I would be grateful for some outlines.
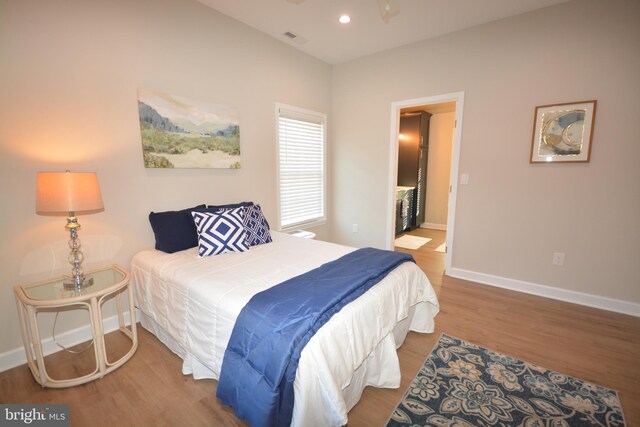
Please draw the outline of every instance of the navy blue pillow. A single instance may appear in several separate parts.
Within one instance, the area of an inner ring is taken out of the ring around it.
[[[153,212],[149,213],[149,220],[156,239],[155,249],[163,251],[168,253],[172,253],[198,246],[198,235],[197,230],[191,215],[191,211],[201,211],[206,209],[206,205],[202,204],[191,208],[179,211]]]
[[[214,212],[218,210],[234,209],[240,207],[246,207],[251,206],[255,203],[251,202],[239,202],[241,203],[236,203],[224,205],[207,205],[207,211],[210,212]]]
[[[250,246],[254,246],[271,242],[272,240],[269,229],[269,224],[261,210],[260,205],[253,205],[245,208],[244,223],[244,227],[248,236],[247,241]]]

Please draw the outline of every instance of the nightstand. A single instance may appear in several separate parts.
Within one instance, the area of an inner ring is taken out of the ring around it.
[[[23,341],[29,367],[36,381],[44,387],[58,388],[75,386],[100,378],[121,366],[132,357],[138,346],[133,297],[129,282],[129,272],[116,265],[90,272],[86,274],[94,279],[93,285],[79,290],[68,290],[63,287],[63,277],[28,285],[19,285],[14,288],[18,309]],[[74,378],[59,380],[53,379],[47,374],[37,322],[37,311],[60,311],[69,308],[87,308],[90,318],[96,366],[94,371],[86,375]],[[102,306],[105,301],[114,297],[116,301],[119,330],[131,340],[131,349],[118,360],[110,362],[106,356],[102,310]],[[122,295],[128,291],[129,309],[131,324],[128,328],[125,324]]]

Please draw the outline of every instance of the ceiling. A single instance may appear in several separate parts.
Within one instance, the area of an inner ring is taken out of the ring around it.
[[[381,17],[378,0],[198,0],[205,5],[274,37],[330,64],[335,64],[414,42],[445,34],[564,2],[569,0],[390,0],[394,6],[399,8],[399,13],[385,23]],[[349,14],[352,20],[349,24],[340,24],[337,19],[343,14]],[[288,31],[299,36],[297,43],[282,34]]]

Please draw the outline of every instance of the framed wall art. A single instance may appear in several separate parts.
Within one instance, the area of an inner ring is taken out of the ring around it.
[[[531,150],[530,163],[584,162],[589,163],[597,100],[538,106],[535,108],[533,137]]]
[[[141,137],[145,168],[223,168],[240,169],[240,137],[238,113],[235,109],[222,105],[199,101],[155,91],[138,89],[138,103]]]

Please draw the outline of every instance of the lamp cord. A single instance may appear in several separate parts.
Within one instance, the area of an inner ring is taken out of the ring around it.
[[[55,331],[58,318],[59,312],[56,312],[52,331],[52,337],[54,342],[57,346],[70,353],[77,354],[78,354],[82,353],[88,349],[92,346],[94,342],[93,339],[86,345],[81,349],[79,350],[71,350],[70,348],[66,347],[58,342],[57,337],[56,339]]]

